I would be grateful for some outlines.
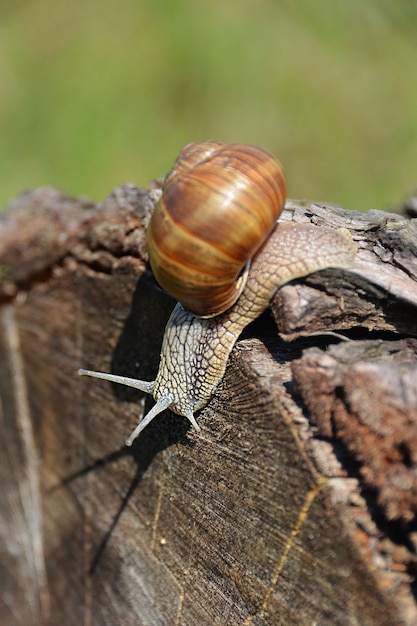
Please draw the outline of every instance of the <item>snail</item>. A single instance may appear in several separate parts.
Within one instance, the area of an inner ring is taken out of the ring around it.
[[[167,176],[147,227],[147,244],[151,266],[156,278],[165,289],[178,300],[166,326],[157,377],[150,382],[80,368],[79,373],[132,387],[153,395],[156,403],[125,441],[128,446],[156,416],[167,408],[188,418],[195,430],[200,430],[193,414],[207,404],[224,374],[229,355],[242,330],[265,310],[278,288],[289,281],[329,267],[347,268],[351,266],[356,252],[356,247],[347,229],[318,228],[310,224],[276,223],[286,201],[286,179],[280,162],[267,152],[255,146],[208,141],[185,146]]]

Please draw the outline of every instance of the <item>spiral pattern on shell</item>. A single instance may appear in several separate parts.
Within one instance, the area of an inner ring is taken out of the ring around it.
[[[282,166],[274,156],[256,146],[210,141],[185,145],[165,180],[162,196],[154,211],[147,230],[147,243],[151,266],[157,281],[188,310],[201,317],[211,317],[228,309],[238,298],[244,286],[249,261],[271,233],[284,206],[286,195],[286,181]]]

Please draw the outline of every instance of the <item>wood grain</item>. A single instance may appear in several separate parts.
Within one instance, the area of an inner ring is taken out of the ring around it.
[[[164,327],[174,301],[157,286],[148,268],[142,223],[151,207],[147,192],[131,185],[116,189],[102,205],[71,198],[46,187],[16,199],[0,224],[0,312],[2,459],[0,470],[3,497],[1,509],[0,622],[5,624],[248,625],[411,625],[416,623],[415,586],[416,438],[417,230],[415,221],[376,211],[363,215],[326,205],[289,201],[282,219],[350,229],[360,249],[352,271],[327,270],[287,285],[276,294],[271,310],[246,330],[233,352],[225,376],[212,401],[198,416],[201,434],[190,430],[186,420],[166,412],[151,424],[130,449],[124,446],[125,439],[150,401],[137,391],[75,376],[80,366],[152,380],[157,368]]]

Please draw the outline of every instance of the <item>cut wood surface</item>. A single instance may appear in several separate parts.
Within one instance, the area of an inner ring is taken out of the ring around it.
[[[352,270],[326,270],[286,285],[277,292],[269,311],[246,330],[233,351],[226,374],[210,403],[197,417],[202,432],[191,430],[186,419],[168,412],[155,419],[130,449],[123,442],[152,401],[134,390],[76,375],[79,366],[150,380],[155,377],[164,327],[174,303],[156,284],[147,263],[143,223],[152,207],[148,192],[128,185],[116,189],[100,206],[44,187],[17,198],[0,222],[0,350],[1,486],[0,623],[7,625],[122,625],[245,626],[306,625],[411,626],[416,624],[417,432],[417,220],[377,211],[362,214],[323,204],[289,201],[281,219],[350,230],[359,248]]]

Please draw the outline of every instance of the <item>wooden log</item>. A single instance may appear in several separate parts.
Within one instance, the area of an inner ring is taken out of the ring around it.
[[[349,228],[360,248],[352,271],[326,270],[280,288],[269,311],[247,329],[233,351],[226,374],[209,405],[198,415],[201,433],[190,430],[186,419],[167,413],[154,420],[130,449],[123,442],[151,401],[136,391],[75,375],[80,366],[152,380],[156,373],[163,330],[174,302],[156,284],[148,268],[142,223],[151,208],[148,192],[131,185],[116,189],[101,206],[44,187],[16,199],[0,224],[0,306],[2,481],[0,584],[0,622],[6,624],[247,625],[331,625],[389,626],[415,624],[416,521],[417,343],[417,221],[375,211],[363,215],[326,205],[289,201],[281,219]]]

